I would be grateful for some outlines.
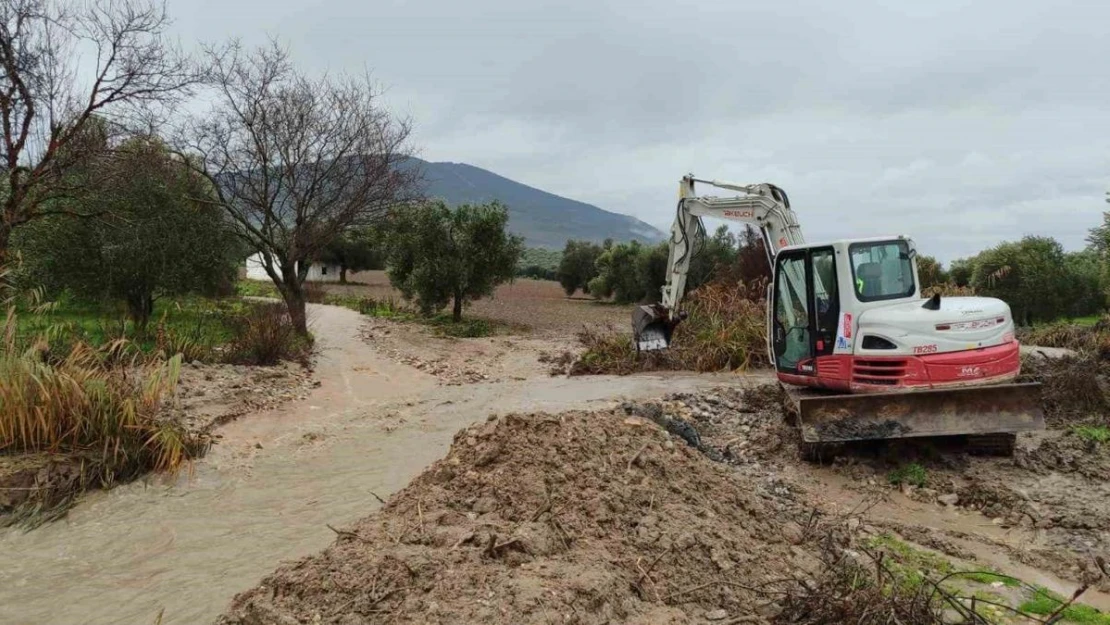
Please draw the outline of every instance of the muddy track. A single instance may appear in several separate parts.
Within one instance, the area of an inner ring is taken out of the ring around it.
[[[1110,610],[1110,580],[1097,571],[1096,558],[1110,556],[1110,484],[1110,451],[1105,444],[1087,442],[1070,430],[1053,430],[1021,437],[1014,457],[976,456],[952,440],[924,439],[852,446],[822,465],[799,458],[796,433],[784,423],[773,398],[762,405],[742,401],[734,392],[724,390],[677,396],[657,404],[663,418],[677,417],[698,431],[698,441],[709,456],[767,480],[778,480],[826,515],[856,514],[867,523],[892,532],[917,545],[1003,572],[1067,596],[1084,581],[1094,582],[1083,601],[1104,610]],[[913,463],[921,467],[925,484],[897,487],[890,483],[892,472]],[[652,403],[629,407],[639,413],[656,414]]]
[[[270,411],[238,419],[220,429],[223,439],[191,472],[171,484],[156,479],[90,495],[64,520],[27,533],[14,529],[0,531],[0,623],[40,624],[75,623],[154,623],[162,610],[164,625],[212,622],[237,592],[250,586],[281,562],[319,551],[336,538],[327,525],[343,526],[377,508],[376,496],[388,497],[446,452],[456,431],[493,413],[581,409],[722,384],[751,384],[738,376],[652,375],[621,377],[560,378],[533,372],[525,380],[501,375],[501,381],[454,386],[381,353],[361,338],[366,323],[360,314],[336,306],[309,307],[320,352],[315,374],[320,385],[306,396]],[[506,364],[520,361],[523,353],[506,347]]]

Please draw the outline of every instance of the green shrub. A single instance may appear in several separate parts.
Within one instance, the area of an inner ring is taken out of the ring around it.
[[[239,280],[236,284],[236,291],[238,295],[246,297],[259,297],[280,298],[280,294],[272,282],[268,280],[253,280],[245,279]]]
[[[494,334],[495,329],[492,323],[485,319],[465,318],[459,321],[453,321],[449,315],[438,315],[434,320],[432,324],[438,334],[458,338],[476,338],[488,336]]]
[[[365,297],[358,301],[357,306],[357,310],[364,315],[381,318],[400,320],[412,320],[417,315],[416,311],[391,296],[386,298],[380,299],[372,297]]]
[[[1074,433],[1081,438],[1088,441],[1096,443],[1105,443],[1110,441],[1110,428],[1103,426],[1079,425],[1073,428]]]
[[[928,475],[926,469],[918,463],[909,463],[898,468],[890,472],[888,476],[888,481],[894,485],[909,485],[919,487],[924,487],[928,481]]]

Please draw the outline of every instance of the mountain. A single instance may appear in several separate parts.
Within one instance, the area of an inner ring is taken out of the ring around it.
[[[441,198],[451,205],[481,203],[498,200],[507,206],[510,218],[509,229],[514,233],[525,237],[525,246],[561,249],[568,239],[588,240],[600,242],[607,238],[617,241],[637,240],[652,243],[663,240],[665,235],[657,229],[635,218],[607,211],[595,206],[559,196],[525,185],[483,169],[463,163],[433,162],[412,159],[416,165],[423,169],[424,191],[428,197]]]

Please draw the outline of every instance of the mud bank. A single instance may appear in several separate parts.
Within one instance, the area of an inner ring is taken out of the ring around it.
[[[1079,443],[1070,431],[1023,438],[1014,458],[980,457],[939,441],[860,446],[824,465],[801,460],[795,431],[784,421],[778,392],[770,385],[754,391],[723,388],[673,394],[656,401],[630,401],[603,411],[511,415],[460,431],[449,452],[375,513],[348,527],[335,527],[335,543],[322,553],[284,567],[237,597],[219,622],[224,625],[277,623],[482,622],[556,623],[821,622],[821,599],[799,607],[800,597],[828,584],[830,554],[874,572],[876,559],[893,575],[920,586],[955,574],[945,590],[955,597],[986,599],[1007,607],[990,609],[991,622],[1028,622],[1017,611],[1046,605],[1083,587],[1084,615],[1110,607],[1106,578],[1095,563],[1104,550],[1107,451]],[[917,485],[892,483],[891,474],[910,463],[920,466],[925,478]],[[942,603],[922,618],[971,623]]]

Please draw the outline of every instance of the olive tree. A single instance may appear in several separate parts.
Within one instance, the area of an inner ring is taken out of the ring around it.
[[[568,240],[562,254],[556,273],[556,277],[568,297],[572,295],[580,288],[584,293],[589,294],[589,282],[598,275],[597,260],[603,250],[601,245],[587,241]]]
[[[940,285],[947,283],[950,278],[943,266],[935,257],[924,255],[918,255],[916,260],[918,275],[920,282],[919,287],[923,290],[933,286]]]
[[[383,264],[382,254],[377,236],[370,228],[366,227],[348,229],[325,246],[324,251],[315,259],[321,262],[340,266],[340,284],[347,284],[347,273],[351,271],[356,272],[382,268]]]
[[[288,51],[272,41],[270,45],[247,51],[237,43],[205,50],[212,109],[190,120],[177,134],[181,149],[216,189],[217,203],[226,210],[238,235],[261,257],[261,265],[276,286],[288,308],[294,327],[302,335],[308,334],[303,284],[311,262],[349,228],[374,222],[413,197],[418,170],[405,165],[409,155],[407,144],[410,127],[407,121],[394,117],[382,105],[378,91],[368,78],[334,77],[310,77],[293,68]]]
[[[399,212],[391,219],[388,237],[388,272],[392,284],[401,291],[406,299],[415,300],[424,314],[430,315],[452,302],[452,319],[460,322],[464,305],[469,302],[492,294],[496,286],[511,279],[523,249],[523,238],[507,233],[508,212],[506,208],[497,202],[481,205],[463,205],[453,208],[441,201],[433,201]]]
[[[5,0],[0,3],[0,186],[0,266],[7,260],[12,232],[33,220],[51,215],[90,216],[81,206],[59,201],[81,192],[70,175],[85,155],[78,141],[94,118],[133,122],[145,116],[151,106],[173,100],[197,78],[192,66],[171,44],[167,36],[169,21],[162,4],[151,0],[96,0],[78,3],[61,0]]]
[[[65,290],[85,299],[120,301],[126,305],[128,315],[140,330],[145,329],[156,300],[162,297],[189,293],[214,294],[231,288],[241,250],[222,210],[204,198],[212,196],[208,183],[167,152],[160,139],[142,135],[111,148],[109,155],[97,160],[98,166],[105,170],[106,182],[69,201],[73,208],[101,215],[87,220],[75,220],[63,215],[43,216],[18,232],[13,240],[23,256],[26,278],[55,292]]]
[[[661,295],[661,287],[665,283],[668,258],[668,247],[666,243],[655,245],[644,245],[635,240],[627,243],[614,244],[606,248],[598,258],[597,263],[598,274],[589,282],[589,292],[594,296],[600,298],[611,298],[618,303],[624,304],[648,300],[658,300]]]
[[[1009,303],[1017,324],[1026,325],[1041,321],[1050,321],[1066,314],[1070,293],[1070,279],[1065,261],[1065,254],[1060,243],[1049,237],[1027,236],[1016,242],[1004,242],[975,256],[970,284],[980,294],[1001,299]]]

